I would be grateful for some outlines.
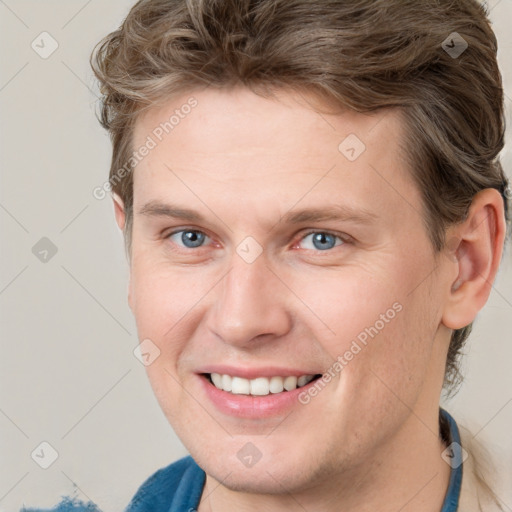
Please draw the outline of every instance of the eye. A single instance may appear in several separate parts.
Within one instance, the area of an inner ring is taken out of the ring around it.
[[[338,236],[332,233],[320,231],[314,231],[316,232],[311,232],[303,237],[299,243],[306,244],[306,247],[302,247],[309,250],[318,250],[323,251],[328,250],[345,243],[340,236]]]
[[[184,230],[178,231],[171,233],[168,237],[172,242],[187,248],[191,248],[191,249],[199,247],[207,240],[209,240],[209,237],[200,231],[187,229],[189,230]]]

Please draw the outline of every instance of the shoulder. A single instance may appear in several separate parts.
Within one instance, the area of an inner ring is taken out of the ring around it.
[[[195,507],[201,495],[206,475],[191,457],[187,456],[157,471],[142,484],[124,512],[169,512],[175,509],[182,510],[184,506]]]

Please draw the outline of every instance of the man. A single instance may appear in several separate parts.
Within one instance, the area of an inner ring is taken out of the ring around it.
[[[333,1],[285,0],[141,0],[132,9],[121,27],[105,38],[91,60],[103,94],[102,122],[113,138],[113,155],[108,190],[113,189],[116,221],[124,233],[130,264],[129,304],[134,314],[151,384],[166,417],[192,455],[156,473],[140,488],[127,510],[136,511],[214,510],[413,511],[500,510],[499,499],[479,476],[453,417],[438,407],[441,391],[458,385],[458,356],[474,319],[487,300],[501,260],[509,219],[507,180],[497,157],[503,146],[503,92],[496,57],[496,40],[482,8],[475,0],[359,0]]]

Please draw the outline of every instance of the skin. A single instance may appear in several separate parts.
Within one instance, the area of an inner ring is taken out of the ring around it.
[[[505,229],[502,199],[496,190],[484,190],[475,197],[467,221],[449,229],[451,253],[434,254],[421,218],[421,198],[399,149],[403,134],[400,112],[385,111],[370,115],[346,111],[332,115],[314,111],[313,97],[281,89],[274,98],[264,98],[242,87],[229,90],[200,89],[171,98],[166,105],[146,112],[136,123],[133,146],[138,147],[152,131],[193,95],[199,103],[137,166],[134,172],[134,202],[129,299],[141,340],[150,338],[162,353],[146,370],[164,414],[207,476],[199,511],[263,510],[368,511],[440,511],[448,485],[451,469],[440,456],[445,447],[439,438],[438,409],[450,332],[471,322],[486,302],[499,265]],[[287,366],[318,374],[328,369],[366,327],[372,326],[396,302],[403,307],[307,406],[297,403],[287,414],[255,419],[236,418],[220,412],[206,396],[196,369],[205,364],[227,364],[237,367]],[[282,217],[303,208],[321,208],[343,204],[372,212],[376,218],[368,225],[348,220],[311,221],[290,225]],[[198,222],[140,212],[150,202],[171,204],[199,212],[205,219]],[[350,134],[356,134],[367,149],[352,163],[337,148]],[[264,249],[254,262],[248,264],[235,249],[249,235]],[[176,230],[198,230],[209,236],[199,248],[186,248]],[[236,453],[250,441],[262,455],[253,467],[244,467]],[[322,250],[315,247],[308,230],[340,236],[334,247]],[[115,215],[121,230],[126,220],[121,199],[115,197]]]

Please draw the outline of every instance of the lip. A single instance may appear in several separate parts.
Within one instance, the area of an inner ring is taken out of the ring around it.
[[[196,369],[196,374],[214,373],[230,375],[232,377],[239,377],[247,379],[254,379],[260,377],[265,377],[270,378],[276,376],[286,377],[289,376],[294,376],[299,377],[303,375],[313,375],[322,374],[322,371],[314,370],[303,370],[290,368],[266,366],[261,368],[250,367],[252,368],[235,367],[227,365],[209,365]]]
[[[197,375],[203,390],[205,394],[219,412],[232,417],[248,419],[263,419],[286,414],[289,414],[294,407],[305,407],[299,401],[299,395],[307,390],[316,383],[317,378],[304,386],[291,391],[284,391],[280,393],[261,396],[239,395],[230,393],[217,388],[203,375]],[[291,373],[283,375],[304,375],[308,373]],[[237,375],[233,376],[242,376],[238,368]],[[254,378],[258,376],[267,376],[259,373]],[[203,373],[221,373],[212,371]],[[280,374],[272,373],[272,376]]]

